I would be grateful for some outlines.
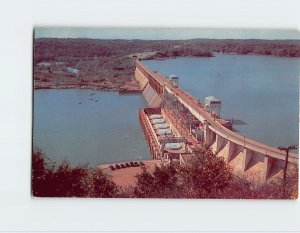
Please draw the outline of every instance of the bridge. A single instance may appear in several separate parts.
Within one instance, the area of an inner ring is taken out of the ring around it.
[[[204,135],[203,139],[204,143],[208,146],[219,156],[223,156],[227,162],[232,168],[234,173],[239,174],[245,174],[254,178],[265,181],[275,176],[282,174],[284,168],[286,155],[285,153],[277,148],[269,146],[257,141],[250,139],[231,130],[226,127],[223,120],[217,118],[207,111],[204,107],[198,100],[176,86],[174,86],[170,80],[157,72],[151,70],[140,61],[136,60],[135,76],[143,91],[143,94],[149,106],[155,108],[162,107],[164,95],[169,94],[176,97],[177,99],[202,126]],[[290,153],[288,161],[289,165],[293,165],[298,166],[298,159],[300,157],[296,154]]]

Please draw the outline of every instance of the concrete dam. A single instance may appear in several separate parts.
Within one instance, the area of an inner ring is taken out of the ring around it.
[[[164,163],[177,162],[184,165],[193,155],[193,148],[200,143],[205,143],[218,156],[222,156],[235,174],[247,176],[256,181],[264,182],[275,177],[282,175],[285,166],[286,154],[277,148],[269,146],[245,137],[231,130],[231,122],[222,119],[206,109],[204,105],[197,99],[192,96],[178,87],[178,79],[175,77],[170,80],[157,72],[152,71],[136,58],[135,78],[138,81],[149,107],[144,109],[139,109],[139,118],[153,158],[160,160]],[[291,167],[298,167],[298,155],[290,152],[288,162],[289,172],[294,172]]]

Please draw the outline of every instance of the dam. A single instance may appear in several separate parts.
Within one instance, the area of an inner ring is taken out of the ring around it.
[[[159,159],[164,163],[176,162],[183,164],[193,155],[192,151],[199,143],[203,143],[210,147],[217,156],[222,156],[236,175],[245,175],[259,181],[266,181],[283,173],[285,165],[286,154],[278,149],[248,138],[233,131],[231,122],[222,119],[207,108],[195,98],[188,93],[180,89],[177,76],[167,78],[157,72],[151,70],[136,58],[135,63],[135,76],[140,85],[141,89],[149,107],[144,109],[139,109],[139,118],[153,159]],[[298,166],[298,155],[291,152],[287,164]]]

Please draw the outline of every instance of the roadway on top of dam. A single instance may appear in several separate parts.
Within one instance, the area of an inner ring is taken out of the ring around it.
[[[211,114],[206,111],[201,103],[190,95],[184,91],[179,88],[173,86],[170,81],[158,73],[152,71],[141,62],[136,59],[136,64],[142,69],[160,85],[168,90],[172,92],[182,101],[195,117],[207,120],[210,124],[209,128],[216,133],[229,141],[233,142],[238,145],[256,152],[281,160],[285,160],[285,152],[281,151],[278,149],[245,137],[237,133],[232,131],[221,125],[219,121],[212,117]],[[298,155],[290,152],[289,162],[298,163]]]

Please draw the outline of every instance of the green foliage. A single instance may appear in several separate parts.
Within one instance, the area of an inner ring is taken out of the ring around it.
[[[182,179],[182,181],[191,197],[200,198],[206,198],[211,197],[211,193],[215,192],[219,190],[223,190],[229,183],[232,177],[232,175],[227,166],[223,158],[217,156],[209,149],[204,146],[198,146],[194,151],[195,156],[184,166],[182,166],[180,172]]]
[[[298,195],[298,178],[294,176],[289,176],[286,181],[286,185],[284,187],[282,177],[279,177],[270,181],[266,183],[258,183],[250,182],[246,177],[242,177],[234,176],[232,180],[230,181],[229,185],[224,188],[221,192],[216,192],[212,193],[212,197],[216,198],[231,199],[297,199]]]
[[[136,197],[150,197],[155,198],[159,197],[170,198],[207,198],[212,197],[212,193],[222,190],[228,185],[232,177],[231,171],[229,171],[223,158],[218,157],[215,155],[208,149],[200,145],[194,152],[196,156],[183,166],[176,166],[172,164],[159,167],[156,167],[153,173],[151,173],[144,168],[141,174],[137,175],[137,184],[135,188],[135,193]]]
[[[48,189],[49,177],[49,172],[51,168],[47,162],[48,158],[42,154],[43,153],[39,151],[35,151],[32,157],[32,192],[34,196],[45,196],[45,191],[46,193]]]
[[[256,40],[258,39],[245,40],[225,39],[227,40],[205,39],[179,40],[111,40],[89,39],[48,39],[35,39],[34,52],[36,62],[56,59],[60,57],[69,57],[85,59],[86,58],[99,58],[116,57],[120,58],[128,55],[134,53],[149,52],[158,51],[161,56],[179,56],[183,55],[198,56],[208,56],[214,52],[245,54],[263,54],[267,55],[300,57],[300,45],[299,40]]]
[[[178,179],[178,167],[177,167],[173,164],[169,164],[171,165],[159,167],[161,168],[156,167],[153,173],[153,175],[155,179],[155,186],[163,189],[164,190],[172,190],[176,188],[176,184]]]
[[[86,165],[71,167],[66,160],[57,167],[46,155],[39,151],[34,151],[32,157],[32,195],[38,197],[106,197],[110,198],[115,197],[138,198],[207,198],[230,199],[296,199],[298,196],[298,167],[289,166],[289,172],[284,187],[281,177],[262,184],[250,182],[244,177],[234,176],[228,168],[223,158],[217,156],[208,148],[203,145],[199,145],[194,151],[195,157],[189,160],[182,166],[178,166],[173,164],[156,167],[152,173],[144,167],[142,167],[142,172],[136,176],[137,182],[134,187],[120,188],[104,173],[99,169],[90,168]]]
[[[62,162],[56,169],[54,163],[49,160],[42,152],[34,151],[32,157],[32,192],[33,196],[42,197],[114,197],[118,191],[117,187],[100,169],[90,169],[87,165],[79,166],[72,168],[67,161]]]
[[[144,168],[141,174],[137,175],[137,183],[133,190],[131,189],[124,193],[122,197],[155,198],[202,198],[225,199],[296,199],[298,195],[298,177],[294,175],[298,173],[297,167],[287,178],[285,188],[283,189],[282,177],[275,179],[266,183],[257,183],[251,182],[245,177],[236,176],[232,174],[223,158],[215,155],[210,149],[203,145],[199,145],[194,151],[195,157],[191,159],[183,166],[174,166],[173,164],[155,168],[154,172],[150,172]]]
[[[86,195],[87,191],[85,188],[84,181],[88,174],[88,170],[87,166],[78,166],[74,168],[71,168],[68,162],[64,161],[59,167],[50,174],[52,181],[53,192],[52,194],[53,196],[62,197],[83,197]]]
[[[148,171],[147,171],[145,167],[142,167],[142,173],[137,175],[136,177],[137,179],[137,184],[135,188],[134,193],[136,197],[148,197],[152,196],[155,191],[154,182],[155,184],[155,179],[153,175]]]
[[[171,164],[166,166],[156,167],[152,174],[143,167],[142,169],[142,173],[136,176],[137,180],[137,184],[134,190],[134,196],[140,198],[176,198],[180,194],[179,187],[177,182],[178,178],[178,167]]]
[[[97,170],[93,170],[92,175],[92,180],[93,188],[92,188],[89,196],[92,197],[104,197],[109,198],[116,197],[116,195],[118,192],[118,188],[112,180],[107,177],[100,169],[95,169]]]

